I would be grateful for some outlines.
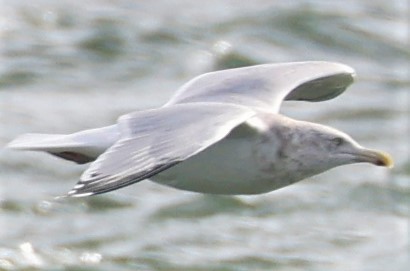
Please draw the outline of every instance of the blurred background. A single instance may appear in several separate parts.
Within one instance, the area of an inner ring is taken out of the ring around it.
[[[286,1],[262,0],[246,1],[220,0],[199,1],[75,0],[0,0],[0,270],[282,270],[410,270],[408,225],[410,197],[409,126],[409,62],[408,27],[409,9],[407,0]],[[292,117],[322,123],[342,130],[364,145],[391,153],[397,163],[393,170],[362,164],[341,167],[280,190],[257,196],[212,196],[180,191],[145,181],[110,194],[87,198],[55,201],[54,197],[65,193],[74,185],[85,168],[41,153],[11,151],[3,148],[14,137],[25,132],[65,133],[112,124],[122,114],[135,110],[160,106],[186,81],[199,74],[209,71],[262,63],[300,61],[305,60],[338,61],[354,67],[358,74],[356,82],[341,97],[321,103],[290,102],[283,106],[282,113]]]

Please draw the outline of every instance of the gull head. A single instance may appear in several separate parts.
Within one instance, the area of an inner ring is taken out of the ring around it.
[[[282,142],[282,147],[278,152],[278,157],[282,160],[280,164],[284,166],[286,163],[288,171],[295,171],[300,173],[297,177],[299,180],[325,171],[338,166],[356,163],[369,163],[378,166],[382,166],[390,168],[393,167],[393,160],[390,155],[384,152],[363,147],[348,135],[336,129],[326,126],[314,123],[302,121],[298,121],[287,118],[286,126],[288,126],[284,129],[277,128],[275,133]]]

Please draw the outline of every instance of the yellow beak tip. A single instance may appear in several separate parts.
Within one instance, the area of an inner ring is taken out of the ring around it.
[[[394,167],[394,161],[392,157],[388,154],[384,152],[380,152],[380,160],[378,161],[378,165],[383,166],[384,166],[390,169]]]

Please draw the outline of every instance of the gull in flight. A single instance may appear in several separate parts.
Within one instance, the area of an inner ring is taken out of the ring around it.
[[[355,73],[351,67],[338,63],[312,61],[259,65],[202,74],[183,85],[167,103],[159,108],[133,112],[119,117],[116,124],[66,135],[60,134],[24,134],[9,143],[8,147],[21,150],[44,151],[64,159],[81,164],[92,162],[67,196],[78,197],[104,193],[130,185],[146,179],[165,185],[184,190],[215,194],[258,194],[275,190],[341,165],[364,162],[380,166],[392,167],[393,161],[388,154],[362,147],[348,135],[333,128],[310,122],[296,120],[279,114],[281,103],[290,100],[317,102],[331,99],[341,94],[353,81]]]

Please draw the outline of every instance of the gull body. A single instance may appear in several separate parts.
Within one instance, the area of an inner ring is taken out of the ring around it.
[[[291,63],[269,64],[209,73],[195,78],[180,88],[170,101],[160,108],[134,112],[120,117],[117,124],[67,135],[26,134],[9,143],[9,147],[16,149],[43,151],[80,164],[92,162],[68,195],[75,197],[86,196],[108,192],[148,178],[154,182],[180,189],[204,193],[221,194],[258,194],[275,190],[341,165],[364,162],[382,166],[392,166],[392,160],[387,154],[362,147],[348,135],[335,129],[315,123],[295,120],[279,114],[281,102],[288,100],[299,100],[316,102],[330,99],[339,95],[353,82],[354,70],[344,64],[325,62],[295,62]]]
[[[151,181],[183,190],[203,193],[233,195],[245,195],[265,193],[284,187],[337,166],[360,162],[369,162],[375,164],[384,165],[390,158],[381,153],[363,148],[348,135],[329,127],[308,122],[294,120],[281,115],[264,113],[257,115],[230,133],[227,137],[200,153],[152,177]],[[318,136],[323,137],[317,142]],[[338,151],[343,148],[343,152]]]

